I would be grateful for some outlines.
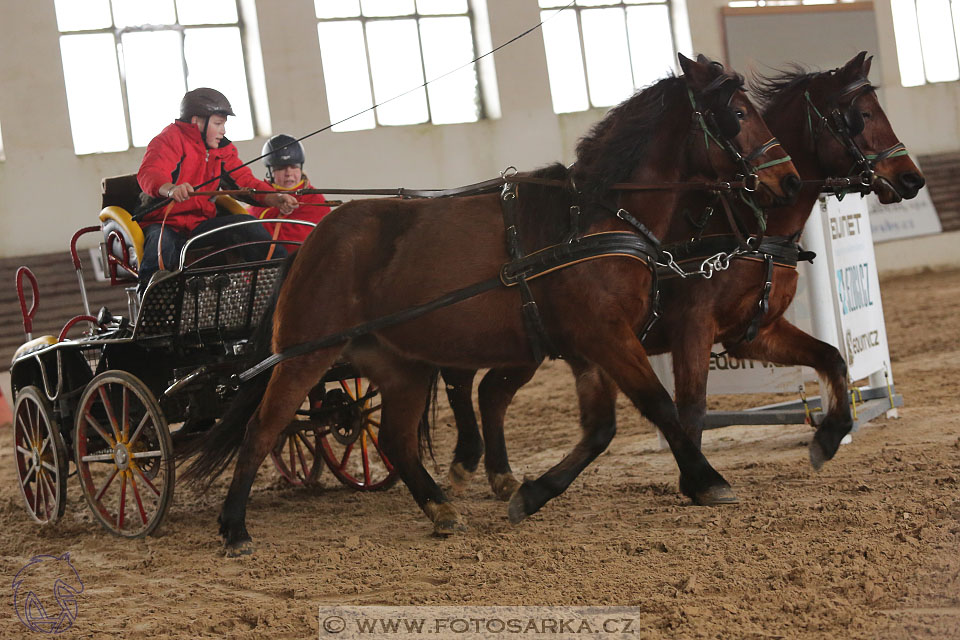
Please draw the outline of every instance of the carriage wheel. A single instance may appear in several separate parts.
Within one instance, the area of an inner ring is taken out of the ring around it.
[[[317,451],[325,429],[316,428],[301,431],[284,439],[281,444],[271,452],[271,457],[277,469],[283,478],[290,484],[294,486],[310,486],[317,485],[324,466],[324,461]]]
[[[68,467],[68,459],[63,439],[58,426],[54,421],[49,403],[37,387],[27,386],[18,392],[13,412],[14,416],[14,452],[20,490],[30,514],[35,521],[42,524],[53,524],[63,515],[65,508],[66,482]]]
[[[81,398],[77,415],[74,440],[75,456],[84,495],[94,515],[106,529],[117,535],[133,538],[149,535],[161,522],[172,499],[175,482],[175,469],[171,439],[166,422],[158,404],[145,384],[133,375],[120,371],[110,371],[98,375],[87,386]]]
[[[355,408],[354,419],[323,430],[319,443],[319,451],[330,470],[344,485],[362,491],[385,490],[394,485],[398,478],[398,473],[384,455],[379,443],[380,413],[380,395],[366,378],[357,377],[337,381],[339,388],[327,392],[326,402],[332,402],[334,394],[340,395],[343,401]]]

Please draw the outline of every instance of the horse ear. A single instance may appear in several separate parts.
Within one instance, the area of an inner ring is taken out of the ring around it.
[[[707,65],[711,62],[709,58],[708,58],[703,54],[701,53],[697,55],[697,61],[701,64]]]
[[[868,56],[865,60],[862,66],[862,73],[863,77],[868,77],[871,67],[873,56]]]
[[[682,54],[678,52],[678,59],[685,78],[688,85],[693,89],[701,89],[711,82],[711,74],[707,65],[701,63],[690,59],[686,57]]]
[[[859,77],[865,75],[864,72],[865,59],[867,55],[867,51],[862,51],[853,58],[842,67],[841,72],[844,77]],[[866,70],[869,71],[869,62],[866,65]]]

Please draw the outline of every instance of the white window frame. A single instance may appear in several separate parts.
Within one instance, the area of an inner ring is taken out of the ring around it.
[[[627,32],[627,42],[628,52],[632,51],[630,37],[626,17],[626,10],[631,7],[654,6],[663,6],[667,9],[673,64],[673,72],[677,71],[676,55],[678,51],[678,40],[675,25],[676,14],[673,0],[649,0],[645,2],[633,3],[628,3],[621,0],[611,0],[600,3],[591,2],[588,6],[577,3],[563,9],[564,13],[570,11],[575,12],[577,29],[579,40],[578,44],[580,55],[587,99],[587,105],[584,109],[568,110],[558,110],[554,101],[554,111],[558,113],[574,113],[595,108],[606,108],[612,105],[596,101],[591,91],[590,84],[590,73],[587,62],[586,44],[583,33],[582,12],[599,9],[618,8],[624,10],[624,28]],[[641,88],[644,83],[637,83],[637,70],[633,64],[633,57],[631,52],[629,61],[631,73],[631,79],[634,90]],[[541,20],[546,21],[563,7],[540,7]],[[570,77],[555,79],[560,82],[568,82]],[[545,54],[550,55],[549,47]]]
[[[121,98],[126,132],[126,149],[111,152],[120,152],[134,148],[130,108],[127,93],[127,80],[126,73],[122,60],[122,35],[129,33],[165,31],[176,31],[180,33],[180,51],[185,81],[188,75],[188,68],[184,46],[184,31],[189,30],[198,30],[206,28],[221,28],[236,27],[239,31],[243,56],[242,62],[247,85],[247,94],[245,98],[249,104],[254,136],[258,135],[258,115],[256,111],[256,102],[250,92],[256,81],[251,75],[243,15],[238,0],[234,0],[237,12],[237,21],[211,24],[180,24],[176,2],[172,2],[176,22],[162,25],[139,25],[120,28],[116,26],[113,15],[113,5],[111,0],[107,0],[110,9],[112,26],[94,29],[59,31],[59,37],[80,35],[113,34],[116,50],[115,63],[119,72]],[[171,122],[177,115],[172,114]],[[230,138],[244,140],[248,138]],[[86,155],[91,152],[82,152]]]
[[[367,28],[368,24],[377,22],[407,20],[415,20],[417,25],[418,43],[420,52],[421,72],[426,82],[435,79],[427,76],[420,21],[424,19],[458,17],[469,18],[473,53],[472,58],[477,58],[480,45],[478,34],[478,22],[473,4],[474,0],[468,0],[466,12],[436,14],[420,14],[414,1],[414,12],[387,16],[363,16],[362,5],[359,16],[328,18],[316,18],[317,25],[342,22],[360,22],[364,45],[366,70],[372,102],[371,106],[378,104],[375,90],[370,58],[370,46]],[[473,98],[476,105],[476,120],[463,122],[478,122],[488,117],[488,110],[485,105],[480,61],[474,61],[472,65],[476,83],[476,88]],[[415,126],[426,124],[435,125],[428,95],[426,99],[427,118],[425,122],[403,124],[381,123],[378,107],[371,110],[374,117],[375,127]],[[343,123],[340,127],[334,122],[333,131],[350,131],[369,128],[351,126],[349,117],[346,121],[339,117]],[[329,91],[337,89],[327,84],[325,89]]]
[[[955,82],[960,79],[960,3],[955,0],[946,0],[951,17],[951,26],[952,38],[947,41],[934,44],[932,34],[925,34],[920,25],[916,0],[891,0],[891,6],[902,86],[908,87],[947,82]],[[947,77],[938,78],[933,75],[923,50],[932,51],[937,44],[951,48],[955,57],[952,73]],[[899,14],[903,20],[897,20]]]

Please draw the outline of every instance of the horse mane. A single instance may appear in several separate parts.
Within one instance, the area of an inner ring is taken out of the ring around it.
[[[837,75],[841,68],[825,71],[812,71],[798,64],[790,64],[784,69],[775,70],[772,75],[757,74],[751,84],[751,93],[758,98],[761,113],[765,115],[781,107],[783,103],[793,96],[794,92],[804,89],[813,81]],[[871,85],[870,89],[877,88]]]
[[[686,82],[672,74],[650,86],[635,93],[630,98],[613,108],[580,139],[576,148],[576,163],[574,167],[574,178],[578,188],[587,196],[598,197],[607,192],[612,184],[626,180],[635,168],[645,157],[663,118],[668,112],[668,107],[684,97]]]

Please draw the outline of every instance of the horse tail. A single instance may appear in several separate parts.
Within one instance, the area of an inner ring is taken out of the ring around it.
[[[248,381],[240,384],[231,403],[213,427],[203,435],[184,444],[175,456],[182,460],[197,456],[188,466],[182,476],[184,482],[206,489],[219,477],[234,460],[246,434],[248,424],[258,408],[266,392],[271,376],[269,372],[264,372]],[[274,313],[282,284],[289,270],[293,256],[289,256],[284,263],[273,291],[265,307],[261,321],[253,333],[253,360],[262,360],[270,355],[274,320]]]
[[[430,458],[435,464],[435,459],[432,442],[431,424],[435,424],[437,413],[438,383],[440,372],[438,368],[431,374],[428,394],[423,413],[418,428],[418,440],[421,456],[425,453],[429,454]]]

